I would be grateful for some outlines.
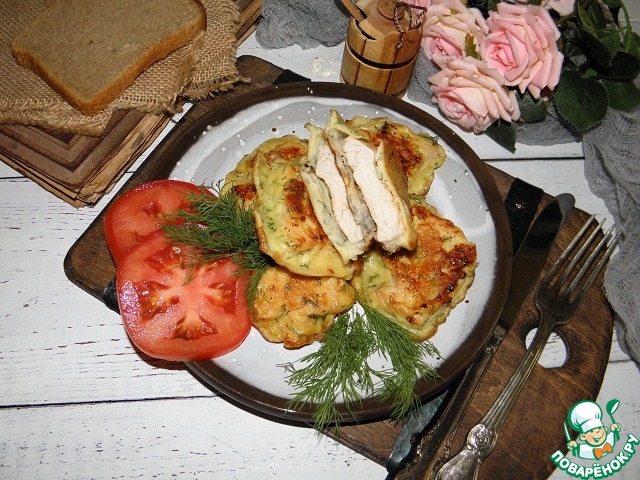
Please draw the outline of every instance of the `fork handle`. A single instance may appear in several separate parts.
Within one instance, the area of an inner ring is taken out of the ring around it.
[[[481,462],[490,454],[496,444],[498,433],[507,416],[534,368],[555,326],[553,322],[544,322],[541,316],[538,329],[534,339],[522,360],[502,392],[487,413],[479,423],[471,429],[467,436],[466,445],[459,453],[445,463],[438,471],[435,476],[435,480],[469,480],[476,479]]]

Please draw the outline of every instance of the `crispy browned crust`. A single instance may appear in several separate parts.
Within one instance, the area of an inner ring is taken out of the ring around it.
[[[306,144],[299,140],[295,148],[256,153],[252,171],[252,178],[256,188],[256,196],[253,212],[261,251],[269,256],[277,263],[300,275],[313,276],[333,276],[341,278],[351,278],[354,269],[349,263],[345,263],[340,255],[328,238],[316,216],[308,193],[299,173],[306,155]]]
[[[378,132],[371,135],[370,139],[373,144],[377,146],[383,141],[388,142],[400,161],[400,163],[407,176],[410,176],[423,161],[423,157],[420,153],[415,142],[413,142],[408,138],[400,134],[398,126],[388,121],[384,121],[381,126]]]
[[[377,169],[388,182],[387,185],[395,200],[402,220],[405,227],[404,229],[406,233],[400,241],[396,242],[392,245],[383,245],[389,251],[396,251],[401,247],[411,251],[416,247],[417,241],[417,234],[413,226],[410,211],[410,199],[408,191],[408,184],[407,175],[403,167],[401,159],[396,153],[391,144],[385,138],[379,142],[383,149],[383,153],[377,165]]]
[[[416,249],[411,252],[404,251],[393,254],[386,254],[380,251],[371,251],[365,254],[363,270],[354,277],[352,284],[367,301],[424,340],[429,338],[435,334],[439,325],[445,321],[451,309],[462,300],[473,280],[477,256],[475,244],[467,241],[462,231],[449,220],[441,217],[426,206],[414,204],[411,209],[414,225],[418,233],[418,243]],[[369,265],[380,265],[389,276],[386,280],[379,276],[380,269],[366,271]]]
[[[251,314],[252,323],[258,329],[265,339],[271,342],[282,342],[286,348],[297,348],[323,339],[327,331],[333,324],[336,315],[349,309],[355,301],[355,293],[346,281],[333,277],[307,277],[294,274],[281,267],[270,267],[262,276],[259,283],[256,298],[252,305]]]
[[[423,196],[427,194],[436,169],[445,161],[446,155],[444,149],[438,143],[436,138],[414,133],[407,126],[397,124],[384,117],[372,119],[361,117],[355,117],[347,122],[376,147],[383,141],[388,142],[400,161],[408,179],[409,194],[417,196]]]

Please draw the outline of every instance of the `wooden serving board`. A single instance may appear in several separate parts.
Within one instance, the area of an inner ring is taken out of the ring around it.
[[[505,423],[494,451],[484,462],[480,472],[480,479],[506,480],[522,474],[529,479],[545,479],[555,468],[549,458],[553,451],[566,449],[563,425],[567,412],[575,402],[586,399],[596,400],[607,364],[613,331],[613,313],[602,291],[600,279],[592,289],[571,323],[557,331],[567,346],[567,362],[559,368],[549,369],[537,366]],[[462,447],[466,433],[487,411],[524,355],[526,335],[537,325],[538,317],[530,298],[500,347],[465,415],[453,446],[454,452]],[[152,179],[151,174],[160,170],[159,160],[173,138],[215,105],[231,101],[241,95],[286,79],[288,72],[255,57],[246,56],[238,58],[238,67],[242,75],[252,79],[252,83],[238,85],[232,91],[218,95],[195,105],[124,186],[123,192]],[[65,260],[65,272],[71,281],[98,299],[102,299],[103,291],[115,274],[115,267],[107,247],[103,231],[103,214],[100,214],[69,251]],[[385,466],[402,426],[386,420],[375,422],[343,426],[339,431],[338,441]],[[588,216],[585,212],[574,210],[560,234],[547,262],[548,268]],[[487,166],[503,198],[507,195],[514,179],[498,169]],[[541,209],[552,198],[545,194],[540,204]]]

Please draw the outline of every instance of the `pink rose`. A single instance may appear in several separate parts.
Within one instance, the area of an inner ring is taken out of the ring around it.
[[[516,120],[521,116],[514,91],[504,88],[504,80],[495,70],[488,68],[484,62],[469,56],[464,59],[451,58],[447,61],[442,70],[428,79],[432,85],[431,89],[434,95],[433,100],[439,107],[442,113],[451,121],[459,125],[466,130],[472,130],[477,133],[481,133],[498,118],[508,121]]]
[[[499,3],[496,11],[490,12],[487,21],[490,32],[480,47],[481,57],[489,67],[497,70],[505,79],[505,86],[518,86],[522,94],[527,88],[534,98],[539,98],[542,90],[546,87],[553,89],[557,85],[561,71],[564,56],[558,51],[556,43],[561,35],[547,10],[539,6],[529,5],[514,5],[507,3]]]
[[[423,37],[422,46],[427,57],[434,60],[439,66],[449,58],[462,58],[466,56],[465,47],[467,36],[470,35],[476,45],[479,45],[489,31],[486,23],[478,9],[469,9],[459,0],[433,0],[425,14],[423,25]]]

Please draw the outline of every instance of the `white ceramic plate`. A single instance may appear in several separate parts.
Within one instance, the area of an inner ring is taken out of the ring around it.
[[[425,132],[438,137],[448,156],[444,165],[438,169],[427,199],[445,217],[453,221],[477,247],[478,261],[475,280],[464,301],[453,310],[445,323],[431,340],[441,353],[442,358],[429,360],[445,378],[437,382],[421,382],[417,390],[421,398],[426,399],[438,393],[468,365],[493,329],[506,292],[510,246],[510,235],[502,200],[486,168],[466,144],[443,124],[415,107],[392,97],[340,84],[305,83],[271,87],[248,95],[227,108],[207,113],[175,140],[168,152],[173,160],[162,176],[213,186],[230,172],[241,158],[267,139],[292,134],[308,139],[308,133],[304,126],[308,121],[321,127],[325,125],[331,108],[335,108],[346,119],[359,115],[371,118],[382,116],[406,125],[416,132]],[[287,372],[283,365],[298,360],[318,348],[318,344],[295,350],[286,350],[282,345],[267,342],[254,328],[244,343],[230,354],[210,361],[189,364],[190,368],[208,384],[247,405],[272,414],[306,421],[312,417],[314,406],[308,405],[298,411],[292,411],[287,404],[295,393],[287,381]],[[389,414],[391,405],[369,397],[354,412],[353,420],[380,418]],[[375,367],[386,367],[384,359],[371,359]],[[339,402],[339,410],[347,412]]]

